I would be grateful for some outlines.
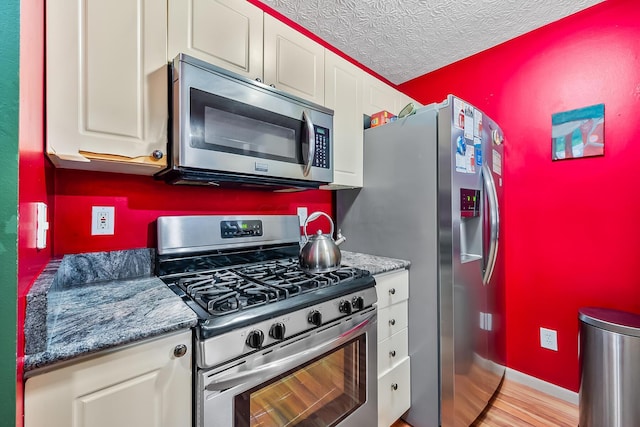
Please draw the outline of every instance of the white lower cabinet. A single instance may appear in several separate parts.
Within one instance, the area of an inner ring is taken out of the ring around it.
[[[185,331],[155,340],[135,345],[53,370],[27,379],[25,385],[24,426],[29,427],[61,426],[70,427],[102,427],[125,426],[148,427],[187,427],[192,426],[191,331]]]
[[[383,426],[387,427],[391,425],[405,412],[409,409],[410,403],[410,358],[406,357],[392,369],[383,374],[378,376],[378,426]]]
[[[407,270],[401,270],[375,276],[378,296],[378,421],[378,427],[388,427],[410,408],[410,358],[408,354],[408,289],[409,283]]]

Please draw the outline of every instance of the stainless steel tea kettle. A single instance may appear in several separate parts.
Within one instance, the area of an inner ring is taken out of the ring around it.
[[[338,231],[337,238],[334,242],[333,236],[334,230],[334,223],[330,216],[323,212],[318,211],[309,215],[304,224],[304,233],[306,241],[299,254],[299,263],[302,270],[309,273],[324,273],[334,271],[340,267],[341,261],[341,253],[338,246],[347,239]],[[310,237],[307,233],[307,224],[323,215],[330,220],[331,226],[331,230],[328,235],[324,235],[320,229],[316,234]]]

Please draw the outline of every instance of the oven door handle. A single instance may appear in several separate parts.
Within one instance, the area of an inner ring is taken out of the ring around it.
[[[243,384],[252,383],[255,378],[263,382],[265,378],[270,378],[284,372],[291,370],[298,366],[303,362],[325,353],[339,346],[364,333],[372,327],[377,325],[373,322],[378,314],[374,309],[371,314],[363,321],[357,325],[333,339],[313,347],[285,357],[276,361],[253,368],[247,371],[238,372],[219,376],[206,385],[205,389],[209,391],[223,391]]]

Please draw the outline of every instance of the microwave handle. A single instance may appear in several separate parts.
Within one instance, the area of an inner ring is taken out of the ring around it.
[[[303,171],[303,174],[305,177],[309,175],[313,162],[315,155],[315,135],[314,126],[308,113],[306,110],[303,110],[303,120],[306,126],[307,132],[307,140],[309,145],[308,152],[308,158]]]

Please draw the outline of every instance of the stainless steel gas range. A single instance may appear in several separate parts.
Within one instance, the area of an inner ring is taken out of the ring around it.
[[[342,267],[334,272],[319,274],[304,273],[298,266],[300,230],[297,216],[175,216],[158,218],[158,250],[157,275],[197,313],[199,320],[195,335],[194,420],[197,427],[294,426],[343,426],[368,427],[377,424],[376,290],[374,278],[365,270]]]

